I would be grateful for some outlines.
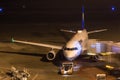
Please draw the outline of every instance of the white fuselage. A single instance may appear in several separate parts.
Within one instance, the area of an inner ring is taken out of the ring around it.
[[[82,51],[82,48],[79,42],[77,41],[69,41],[66,45],[63,51],[63,53],[67,60],[71,61],[78,57]]]
[[[86,47],[87,43],[88,36],[86,30],[81,30],[83,31],[79,31],[68,41],[63,50],[63,53],[67,60],[72,61],[78,57],[83,51],[87,49],[87,45]]]

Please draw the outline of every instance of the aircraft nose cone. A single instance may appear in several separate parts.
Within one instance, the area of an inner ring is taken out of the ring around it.
[[[66,59],[70,61],[72,61],[77,57],[73,56],[66,56]]]
[[[67,58],[69,61],[73,61],[74,59],[74,57],[67,57]]]
[[[76,52],[66,51],[64,55],[65,56],[67,60],[72,61],[76,58],[77,54],[76,56]]]

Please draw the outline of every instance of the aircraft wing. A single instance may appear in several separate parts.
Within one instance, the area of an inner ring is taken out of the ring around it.
[[[59,46],[47,44],[40,43],[30,42],[26,41],[16,40],[12,38],[12,42],[15,42],[25,44],[33,45],[37,46],[41,46],[50,48],[55,49],[62,49],[62,46]]]

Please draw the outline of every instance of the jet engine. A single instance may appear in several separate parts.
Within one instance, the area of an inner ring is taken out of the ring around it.
[[[49,52],[46,56],[47,60],[49,60],[50,61],[55,59],[56,55],[56,53],[52,50],[50,51]]]

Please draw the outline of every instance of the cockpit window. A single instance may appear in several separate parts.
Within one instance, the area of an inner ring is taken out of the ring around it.
[[[64,50],[78,50],[78,48],[77,47],[71,48],[66,48],[65,46]]]

